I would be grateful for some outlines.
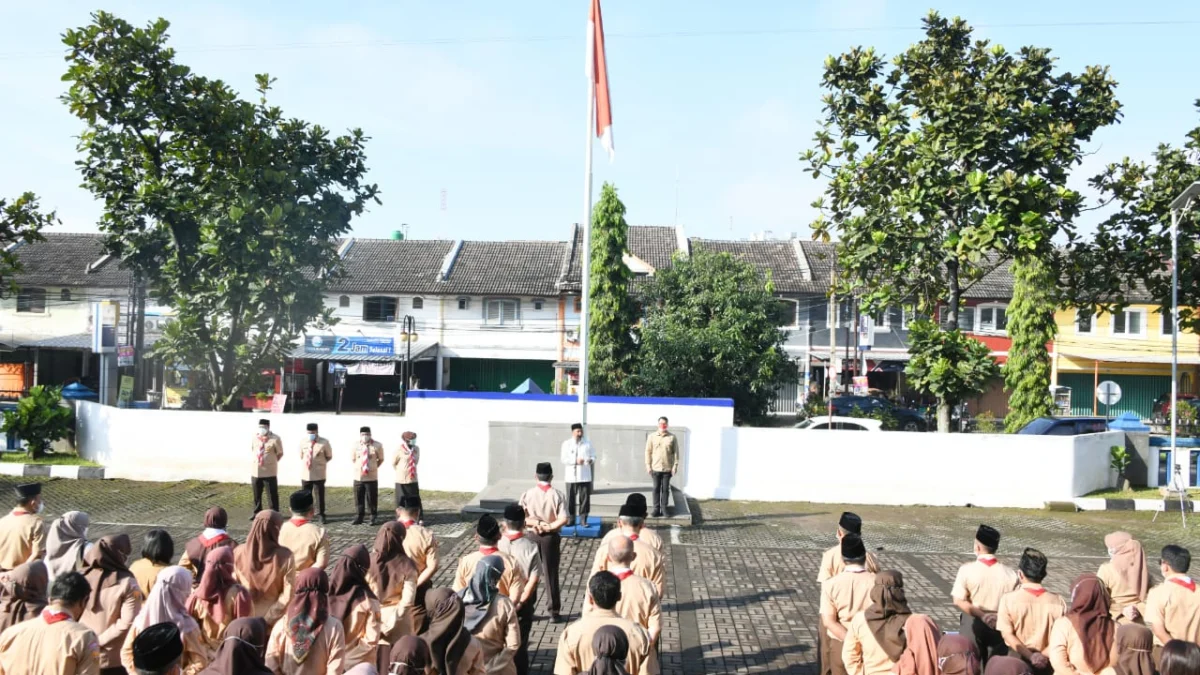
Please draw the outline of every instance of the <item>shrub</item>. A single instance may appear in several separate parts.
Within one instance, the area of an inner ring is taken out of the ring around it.
[[[31,388],[27,396],[20,399],[15,409],[5,411],[1,430],[9,434],[14,434],[25,442],[31,459],[39,459],[54,442],[67,436],[72,427],[72,411],[61,404],[61,388],[38,385]]]

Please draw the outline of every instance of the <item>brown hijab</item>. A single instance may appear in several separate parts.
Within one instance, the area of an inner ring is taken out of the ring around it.
[[[420,635],[429,645],[433,661],[439,673],[446,675],[453,675],[458,672],[458,665],[472,638],[464,627],[465,610],[461,600],[450,588],[436,588],[426,594],[425,605],[429,620],[428,628]]]
[[[940,671],[942,675],[980,675],[980,661],[977,646],[974,641],[960,634],[944,635],[938,644],[937,652]]]
[[[898,675],[938,675],[938,643],[941,637],[941,632],[931,618],[922,614],[909,614],[904,624],[904,634],[906,646],[893,671]]]
[[[48,603],[49,572],[46,565],[38,559],[21,565],[8,572],[6,581],[0,587],[0,633],[11,626],[38,616]]]
[[[629,648],[628,639],[624,631],[617,626],[605,625],[596,630],[592,642],[592,646],[595,657],[593,662],[586,675],[630,675],[625,666]]]
[[[188,541],[185,547],[186,555],[196,571],[196,582],[200,583],[203,579],[203,575],[206,563],[207,554],[215,548],[226,547],[232,548],[237,546],[237,541],[224,531],[228,523],[228,517],[226,511],[220,507],[211,507],[205,512],[204,523],[205,532]]]
[[[278,543],[278,536],[284,518],[276,511],[261,511],[255,518],[246,541],[235,549],[235,567],[247,584],[253,600],[258,600],[279,589],[281,585],[281,572],[292,555],[290,551]]]
[[[226,628],[224,639],[214,660],[199,675],[275,675],[265,666],[264,659],[268,636],[268,630],[265,620],[261,618],[242,618],[234,621]]]
[[[248,592],[237,584],[235,577],[234,556],[232,548],[222,546],[209,551],[205,559],[205,573],[199,584],[188,599],[187,606],[190,614],[196,606],[202,604],[206,606],[208,614],[220,625],[225,625],[231,619],[250,616],[252,612],[252,603]],[[225,598],[235,586],[238,590],[234,597],[232,618],[226,614]]]
[[[329,614],[344,622],[355,605],[364,598],[376,598],[374,592],[370,589],[366,576],[371,564],[370,554],[364,546],[356,544],[347,548],[335,564],[330,579]]]
[[[1104,541],[1107,548],[1111,553],[1111,564],[1114,570],[1123,580],[1126,587],[1135,591],[1139,600],[1145,601],[1149,588],[1149,577],[1145,554],[1142,545],[1125,532],[1115,532],[1106,536]]]
[[[405,578],[416,574],[417,570],[415,563],[410,559],[404,550],[403,545],[406,530],[402,523],[391,521],[383,525],[378,532],[370,557],[370,573],[377,580],[380,601],[384,602],[401,592]]]
[[[1030,665],[1020,658],[1009,656],[994,656],[989,659],[984,671],[984,675],[1032,675],[1032,669]]]
[[[1095,574],[1086,573],[1079,576],[1073,585],[1070,604],[1065,614],[1074,628],[1083,646],[1087,668],[1094,673],[1098,673],[1109,665],[1110,655],[1115,636],[1115,624],[1110,616],[1110,599],[1102,583]]]
[[[101,611],[100,597],[102,589],[116,585],[121,579],[134,576],[128,570],[126,562],[132,551],[131,539],[125,534],[103,536],[85,556],[84,574],[91,585],[92,593],[90,606],[93,611]],[[141,589],[145,593],[149,593],[150,589]]]
[[[880,646],[893,662],[899,661],[906,647],[906,640],[904,632],[905,623],[912,612],[908,606],[903,587],[903,577],[900,571],[882,571],[876,575],[875,584],[870,593],[872,603],[864,612],[866,622]]]
[[[425,675],[427,668],[433,664],[432,657],[428,643],[420,638],[410,635],[406,635],[398,640],[391,648],[390,657],[390,674],[395,675]]]
[[[1116,635],[1117,664],[1113,667],[1117,675],[1156,675],[1156,669],[1152,659],[1153,641],[1153,632],[1145,626],[1133,623],[1127,623],[1119,626]]]

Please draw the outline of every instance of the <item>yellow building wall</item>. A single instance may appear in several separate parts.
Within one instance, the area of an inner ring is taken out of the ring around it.
[[[1108,373],[1156,375],[1170,374],[1171,334],[1163,334],[1163,321],[1170,318],[1161,313],[1158,305],[1132,305],[1127,309],[1143,312],[1144,326],[1142,335],[1116,335],[1112,333],[1113,315],[1106,313],[1093,314],[1091,333],[1080,333],[1076,327],[1077,310],[1058,310],[1055,316],[1058,332],[1053,351],[1058,354],[1057,367],[1058,372],[1092,372],[1095,368],[1095,361],[1101,361],[1101,370]],[[1194,364],[1200,355],[1200,336],[1192,332],[1180,331],[1178,348],[1181,361],[1189,361]]]

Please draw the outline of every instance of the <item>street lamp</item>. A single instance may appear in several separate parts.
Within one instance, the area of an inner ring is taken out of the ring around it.
[[[1179,459],[1176,446],[1177,438],[1178,365],[1178,222],[1180,215],[1188,211],[1193,205],[1195,200],[1200,197],[1200,181],[1192,183],[1177,197],[1170,203],[1171,219],[1172,275],[1172,356],[1171,389],[1170,442],[1172,459],[1174,463],[1173,474],[1183,475],[1188,469],[1187,462]],[[1180,485],[1181,490],[1186,486]]]

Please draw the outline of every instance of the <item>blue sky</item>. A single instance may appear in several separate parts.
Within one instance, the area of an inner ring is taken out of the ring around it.
[[[181,61],[252,96],[254,73],[267,72],[279,79],[272,99],[288,113],[336,130],[359,126],[369,135],[369,178],[381,186],[383,202],[354,223],[356,236],[383,237],[406,223],[413,238],[562,239],[581,217],[586,88],[583,57],[588,0],[528,0],[520,2],[107,2],[103,7],[138,24],[165,15]],[[820,79],[823,57],[863,43],[892,56],[920,37],[919,21],[931,4],[896,0],[684,1],[605,0],[604,6],[617,154],[611,165],[597,144],[595,180],[616,183],[633,224],[683,224],[690,236],[740,239],[762,230],[805,236],[814,214],[808,205],[823,187],[803,172],[797,155],[808,146],[820,112]],[[1013,49],[1028,43],[1052,48],[1063,69],[1076,71],[1089,64],[1110,64],[1124,105],[1124,122],[1098,133],[1074,182],[1080,187],[1105,164],[1127,155],[1146,158],[1158,142],[1176,142],[1200,122],[1191,104],[1200,94],[1200,80],[1192,58],[1200,5],[1186,2],[939,2],[935,8],[980,26],[976,34]],[[78,184],[74,136],[81,127],[57,99],[63,90],[60,33],[86,22],[94,5],[53,2],[0,5],[0,195],[33,190],[64,219],[63,230],[92,231],[101,207]],[[1075,22],[1116,22],[1110,26],[1063,26]]]

